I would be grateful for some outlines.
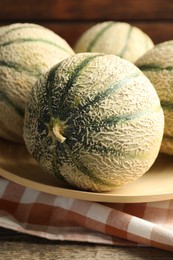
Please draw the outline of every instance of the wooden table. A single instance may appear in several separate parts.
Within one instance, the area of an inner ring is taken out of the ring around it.
[[[14,0],[0,0],[0,25],[2,26],[8,24],[19,22],[31,22],[39,24],[49,28],[61,36],[73,47],[76,41],[81,34],[95,24],[106,20],[110,20],[127,22],[138,27],[150,36],[155,43],[157,43],[173,39],[173,0],[139,0],[101,0],[90,0],[84,1],[72,0],[42,0],[41,2],[38,0],[30,0],[26,1],[20,0],[12,1]]]
[[[105,245],[94,244],[73,242],[61,241],[52,241],[23,234],[17,232],[2,228],[0,228],[0,260],[32,259],[33,260],[43,259],[50,260],[59,259],[63,260],[70,259],[79,259],[88,260],[92,259],[101,260],[106,260],[113,259],[124,260],[147,259],[154,260],[158,259],[165,260],[173,259],[173,252],[169,252],[167,251],[149,247],[125,247]]]

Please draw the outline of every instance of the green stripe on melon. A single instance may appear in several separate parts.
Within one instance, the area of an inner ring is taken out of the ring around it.
[[[150,71],[157,72],[165,70],[169,71],[173,71],[173,66],[162,67],[158,64],[159,65],[155,64],[143,64],[145,65],[138,66],[140,70],[144,71],[142,72],[147,71],[145,72]]]
[[[18,31],[20,34],[22,29],[26,30],[26,28],[29,29],[34,29],[38,28],[39,30],[40,26],[36,24],[31,24],[23,23],[25,24],[20,23],[22,24],[18,23],[20,24],[12,24],[9,26],[2,26],[1,28],[0,37],[3,37],[7,35],[8,34],[9,34],[14,31]]]
[[[7,106],[13,110],[14,110],[15,114],[16,113],[23,118],[24,116],[24,110],[15,104],[14,105],[13,100],[10,100],[6,94],[1,91],[0,92],[0,102],[2,102],[6,105],[4,106]]]
[[[149,79],[154,86],[157,92],[161,102],[161,105],[163,109],[165,117],[165,122],[164,135],[161,147],[161,152],[167,153],[169,154],[173,154],[173,138],[172,140],[173,132],[173,126],[172,128],[173,122],[173,41],[168,41],[158,44],[152,49],[142,56],[137,60],[136,64],[145,74]]]
[[[99,23],[93,26],[86,31],[80,36],[75,45],[74,49],[76,53],[85,52],[97,52],[110,54],[114,54],[130,61],[134,62],[147,51],[152,48],[153,48],[154,44],[150,37],[140,29],[127,23],[123,22],[106,21],[106,22]]]
[[[22,39],[22,38],[20,39],[16,39],[0,44],[0,47],[4,47],[12,44],[20,44],[24,43],[37,42],[47,44],[55,47],[61,50],[62,51],[66,52],[71,54],[71,49],[70,51],[65,48],[62,46],[53,42],[48,40],[49,39],[37,38],[26,38]]]
[[[128,49],[129,40],[132,33],[133,27],[129,25],[129,27],[126,38],[124,44],[124,45],[121,50],[119,54],[118,52],[118,56],[122,58],[125,57],[125,53]]]
[[[0,60],[0,66],[2,67],[6,67],[6,68],[15,70],[17,72],[26,73],[36,77],[38,77],[42,74],[40,70],[37,67],[33,69],[32,67],[32,69],[22,65],[19,63],[10,62],[10,61],[7,62],[3,60]]]
[[[1,27],[0,30],[0,93],[1,97],[0,102],[0,121],[3,122],[3,131],[0,125],[0,137],[15,141],[23,142],[23,120],[26,103],[30,92],[37,79],[54,65],[74,54],[74,52],[67,42],[52,31],[42,26],[26,23],[18,23]],[[8,134],[3,133],[5,128]],[[20,138],[15,138],[15,136],[20,136]]]
[[[161,105],[164,111],[165,110],[166,111],[167,110],[172,112],[173,110],[173,102],[172,101],[162,100],[161,103]]]
[[[107,30],[112,26],[113,26],[114,22],[108,22],[110,23],[105,23],[105,27],[104,25],[103,28],[102,28],[96,33],[94,37],[89,44],[86,50],[84,51],[91,52],[94,46],[97,42],[102,36],[106,31]]]
[[[99,191],[105,191],[114,189],[132,181],[143,175],[152,165],[158,154],[163,134],[164,120],[163,113],[158,96],[154,88],[150,82],[138,68],[131,63],[114,55],[110,55],[94,53],[79,53],[61,62],[50,70],[39,79],[32,90],[26,109],[24,124],[24,138],[27,148],[44,170],[62,179],[73,186],[84,190]]]

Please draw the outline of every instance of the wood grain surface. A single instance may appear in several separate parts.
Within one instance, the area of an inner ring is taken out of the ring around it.
[[[116,259],[121,260],[134,260],[138,259],[157,260],[169,260],[173,259],[173,252],[158,249],[149,247],[128,247],[104,245],[97,244],[81,243],[76,242],[52,241],[23,234],[17,233],[17,232],[2,228],[0,228],[0,260],[13,260],[22,259],[26,260],[30,259],[35,260],[41,259],[42,260],[46,259],[47,260],[51,259],[52,260],[56,259],[65,260],[69,259],[78,260],[94,260],[112,260]]]
[[[23,19],[46,20],[44,19],[55,20],[101,20],[105,19],[136,20],[166,20],[173,19],[173,0],[147,0],[143,1],[139,0],[101,0],[103,1],[95,0],[90,0],[84,1],[76,0],[70,1],[72,0],[41,0],[43,1],[35,0],[14,0],[0,0],[0,20],[10,20],[14,19],[16,20]]]
[[[17,1],[9,0],[0,0],[0,26],[18,22],[31,22],[43,25],[51,29],[67,40],[72,47],[75,43],[80,35],[94,24],[107,20],[121,21],[128,22],[138,27],[148,34],[152,38],[155,43],[157,43],[173,39],[173,0],[139,0],[141,1],[135,0],[89,0],[85,1],[75,0],[42,0],[40,5],[40,0],[15,0]]]

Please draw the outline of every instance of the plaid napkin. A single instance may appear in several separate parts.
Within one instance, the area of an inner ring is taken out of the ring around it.
[[[73,199],[52,195],[18,185],[3,178],[0,178],[0,226],[29,234],[54,240],[62,240],[88,242],[116,245],[136,246],[140,245],[151,246],[173,251],[173,200],[159,202],[130,204],[110,203],[98,203]]]

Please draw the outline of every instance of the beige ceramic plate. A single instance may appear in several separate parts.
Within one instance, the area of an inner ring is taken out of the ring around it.
[[[151,169],[139,179],[136,181],[127,185],[120,189],[114,190],[110,192],[99,193],[91,192],[79,191],[60,181],[58,179],[43,172],[34,160],[29,155],[25,147],[22,145],[0,140],[0,175],[16,183],[45,192],[56,195],[64,196],[72,198],[86,200],[104,202],[133,203],[144,202],[149,202],[162,200],[173,199],[173,157],[160,154]]]

